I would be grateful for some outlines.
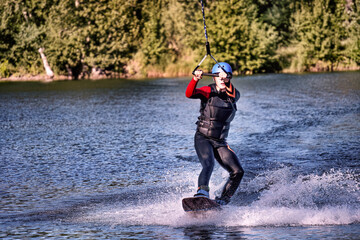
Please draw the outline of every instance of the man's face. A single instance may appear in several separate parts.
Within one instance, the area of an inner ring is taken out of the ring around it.
[[[227,83],[231,80],[227,78],[218,77],[214,77],[214,80],[218,89],[218,90],[223,91],[225,91],[226,88],[225,83]]]

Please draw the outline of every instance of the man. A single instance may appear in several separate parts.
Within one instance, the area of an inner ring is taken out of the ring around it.
[[[240,97],[240,93],[235,88],[230,81],[232,77],[232,71],[231,67],[228,63],[222,62],[214,65],[212,69],[213,74],[219,73],[219,77],[213,77],[215,83],[208,86],[204,86],[200,88],[196,88],[198,82],[202,77],[203,73],[201,70],[195,71],[195,75],[190,82],[186,90],[186,97],[201,100],[200,113],[197,123],[197,130],[195,136],[195,148],[200,162],[202,166],[202,170],[198,178],[198,190],[194,197],[209,197],[209,182],[214,166],[214,158],[226,170],[229,172],[229,178],[223,189],[221,196],[214,199],[221,205],[225,205],[229,203],[231,198],[234,194],[240,183],[243,176],[244,172],[236,155],[226,142],[230,126],[230,123],[233,119],[237,110],[236,103]]]

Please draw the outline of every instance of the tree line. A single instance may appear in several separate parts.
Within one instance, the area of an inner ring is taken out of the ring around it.
[[[116,74],[127,77],[172,76],[189,75],[193,69],[206,53],[203,21],[200,2],[195,0],[7,0],[1,0],[0,8],[0,77],[7,77],[11,75],[39,74],[44,72],[43,62],[38,50],[41,49],[55,75],[67,75],[77,78],[85,77],[95,71]],[[249,74],[267,72],[282,72],[325,71],[359,69],[360,63],[360,0],[283,0],[279,1],[263,0],[204,0],[207,29],[212,54],[219,61],[230,62],[236,74]],[[214,62],[209,60],[203,63],[202,68],[209,70]]]

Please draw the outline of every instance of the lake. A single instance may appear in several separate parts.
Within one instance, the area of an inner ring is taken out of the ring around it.
[[[360,72],[338,73],[294,74],[270,74],[234,77],[232,81],[241,94],[237,114],[231,125],[228,143],[237,154],[245,171],[243,180],[231,203],[218,212],[210,212],[193,216],[184,212],[181,206],[181,199],[195,194],[200,166],[192,143],[201,101],[185,98],[185,90],[190,78],[132,80],[114,79],[97,81],[23,82],[1,82],[0,88],[0,239],[67,239],[71,238],[92,239],[358,239],[360,235]],[[210,197],[219,194],[228,174],[217,164],[210,182]],[[204,78],[198,86],[210,84],[211,78]]]

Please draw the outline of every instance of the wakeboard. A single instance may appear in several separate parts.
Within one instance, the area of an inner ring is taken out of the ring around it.
[[[221,208],[219,204],[214,200],[204,197],[188,197],[190,198],[186,198],[182,199],[182,204],[184,211],[189,212],[201,211],[216,210],[220,210]]]

